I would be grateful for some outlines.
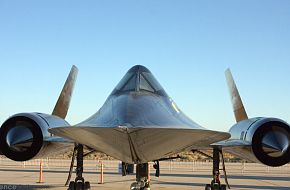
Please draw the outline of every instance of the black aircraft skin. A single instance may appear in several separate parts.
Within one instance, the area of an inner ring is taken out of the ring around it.
[[[69,183],[69,189],[90,189],[90,182],[85,182],[82,176],[83,168],[83,157],[88,154],[84,150],[103,152],[123,162],[123,176],[128,164],[136,164],[136,181],[131,186],[131,190],[150,189],[150,182],[148,178],[148,162],[155,161],[156,175],[159,176],[159,160],[170,159],[171,155],[184,151],[194,151],[213,150],[213,179],[211,184],[207,184],[205,189],[226,189],[226,185],[220,184],[219,175],[219,164],[223,151],[229,152],[239,157],[250,161],[259,162],[269,166],[280,166],[286,164],[290,161],[290,126],[284,121],[277,118],[267,118],[263,117],[253,118],[248,117],[230,71],[225,71],[237,123],[230,128],[229,132],[212,131],[204,128],[193,121],[185,115],[168,95],[149,70],[145,66],[137,65],[130,69],[114,89],[98,112],[79,124],[72,126],[65,120],[69,106],[78,70],[75,66],[73,66],[53,111],[52,114],[36,113],[22,113],[16,114],[6,120],[0,128],[0,149],[5,156],[16,161],[24,161],[37,158],[43,158],[68,151],[74,149],[74,154],[72,160],[72,166],[76,157],[77,165],[75,180]],[[72,171],[71,167],[66,185],[70,180]]]

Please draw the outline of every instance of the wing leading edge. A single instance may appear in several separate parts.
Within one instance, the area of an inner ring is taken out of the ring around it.
[[[118,159],[128,163],[145,163],[153,160],[157,160],[166,156],[183,151],[195,149],[209,148],[212,143],[230,138],[230,134],[219,132],[201,129],[183,129],[161,128],[127,128],[123,126],[121,127],[84,127],[74,126],[72,127],[60,127],[48,130],[53,134],[64,137],[98,150]]]

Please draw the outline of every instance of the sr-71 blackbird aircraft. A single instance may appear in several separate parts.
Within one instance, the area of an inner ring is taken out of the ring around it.
[[[223,156],[223,150],[250,161],[259,162],[269,166],[282,166],[290,161],[290,129],[288,124],[281,119],[260,117],[248,118],[236,86],[229,70],[225,71],[237,123],[230,128],[229,132],[222,132],[207,130],[191,120],[182,112],[168,95],[149,70],[143,66],[137,65],[129,70],[112,92],[98,112],[79,124],[72,126],[65,120],[69,106],[78,70],[75,66],[73,66],[55,106],[52,114],[37,113],[19,113],[7,119],[0,128],[0,146],[2,154],[15,161],[24,161],[37,158],[42,158],[74,150],[68,179],[65,185],[69,184],[68,190],[90,190],[90,183],[83,179],[83,157],[95,151],[102,152],[122,161],[123,175],[126,175],[126,168],[131,164],[136,164],[136,182],[132,183],[131,190],[150,190],[150,182],[148,178],[148,162],[153,161],[157,177],[160,173],[159,161],[176,158],[170,156],[183,151],[196,151],[205,155],[205,151],[212,150],[212,155],[208,155],[213,159],[213,178],[211,184],[204,185],[206,190],[221,190],[226,189],[226,185],[220,183],[220,162],[222,161],[226,184],[228,185]],[[76,159],[76,180],[70,181]]]

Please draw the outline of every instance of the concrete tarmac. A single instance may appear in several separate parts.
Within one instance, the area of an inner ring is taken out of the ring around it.
[[[30,190],[28,189],[39,190],[45,189],[54,190],[63,190],[68,188],[64,186],[68,173],[68,168],[56,166],[43,167],[43,183],[39,183],[39,167],[33,165],[31,166],[25,166],[8,162],[0,162],[0,190]],[[287,167],[271,171],[262,169],[261,168],[255,169],[251,167],[247,170],[237,170],[233,164],[227,169],[229,178],[229,182],[232,190],[251,190],[255,189],[260,190],[290,190],[290,168]],[[195,171],[189,170],[185,167],[173,168],[170,171],[166,165],[161,168],[161,176],[158,178],[154,176],[153,170],[151,170],[151,190],[158,190],[204,190],[205,184],[211,181],[210,163],[207,168],[196,168]],[[97,168],[87,167],[87,169],[85,168],[84,176],[86,180],[91,182],[91,189],[96,190],[129,190],[131,182],[134,182],[135,177],[134,175],[130,175],[123,177],[118,173],[118,168],[112,167],[105,167],[104,180],[104,184],[99,184],[100,180],[100,174]]]

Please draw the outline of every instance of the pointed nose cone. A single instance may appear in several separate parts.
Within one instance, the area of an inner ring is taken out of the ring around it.
[[[142,65],[137,65],[133,66],[133,67],[129,69],[127,73],[132,72],[136,72],[134,73],[139,72],[146,72],[151,73],[149,69]]]
[[[288,150],[289,146],[289,140],[287,135],[279,131],[271,131],[264,135],[264,136],[262,140],[262,145],[263,149],[269,156],[274,157],[278,157],[283,156],[286,151]]]
[[[149,92],[157,94],[163,96],[167,96],[167,95],[163,88],[156,79],[150,71],[145,67],[141,65],[136,65],[129,69],[125,76],[124,76],[115,88],[111,95],[116,95],[131,92]]]

